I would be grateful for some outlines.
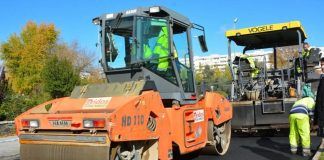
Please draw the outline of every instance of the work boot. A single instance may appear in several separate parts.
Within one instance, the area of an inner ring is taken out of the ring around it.
[[[290,150],[291,152],[291,154],[297,154],[297,147],[291,146]]]
[[[311,156],[311,152],[310,149],[303,149],[303,151],[302,155],[305,157],[310,157]]]

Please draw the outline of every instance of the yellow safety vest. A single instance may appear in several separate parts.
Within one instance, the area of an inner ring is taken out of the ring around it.
[[[257,76],[260,72],[261,71],[257,68],[256,68],[253,57],[249,56],[245,54],[244,54],[239,57],[242,59],[247,59],[248,63],[249,61],[250,67],[254,70],[252,71],[251,72],[251,77],[253,78],[257,77]]]
[[[306,98],[303,98],[299,100],[294,103],[293,107],[300,105],[302,105],[306,107],[311,110],[314,109],[315,105],[315,102],[313,98],[309,97],[304,97]]]
[[[167,57],[169,54],[169,47],[168,36],[168,32],[167,27],[162,27],[161,31],[158,38],[156,45],[153,51],[155,53],[153,54],[158,54],[159,56],[158,66],[158,70],[162,71],[166,71],[167,70],[169,66],[168,57]],[[161,58],[161,57],[165,57],[166,58]]]
[[[242,59],[247,59],[249,63],[251,68],[254,69],[255,67],[255,65],[253,57],[249,56],[245,54],[244,54],[239,57]]]
[[[304,51],[306,50],[302,51],[302,55],[304,59],[305,58],[309,57],[310,53],[310,50]]]
[[[144,44],[144,60],[147,60],[151,58],[152,56],[152,52],[151,48],[147,45],[149,44]]]

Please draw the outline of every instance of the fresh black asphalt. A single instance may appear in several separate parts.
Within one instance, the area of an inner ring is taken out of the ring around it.
[[[201,154],[197,157],[192,159],[195,160],[252,160],[307,160],[312,158],[310,157],[302,157],[300,152],[298,155],[291,155],[290,150],[289,144],[288,135],[284,135],[271,137],[267,136],[247,136],[233,135],[230,148],[226,155],[222,156],[210,155],[203,155]],[[320,144],[321,139],[315,136],[312,136],[311,141],[312,142],[311,147],[312,153],[315,154],[317,148]]]

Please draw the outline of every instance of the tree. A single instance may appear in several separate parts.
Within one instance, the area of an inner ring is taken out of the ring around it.
[[[218,80],[222,80],[226,82],[228,82],[232,81],[232,77],[230,69],[228,65],[226,65],[224,70],[222,70],[218,68],[215,69],[215,73],[216,81]]]
[[[70,94],[74,87],[80,83],[80,81],[79,72],[76,71],[70,62],[66,59],[57,57],[57,55],[53,55],[46,61],[42,74],[43,80],[44,78],[44,90],[50,94],[52,98],[58,98],[66,96]]]
[[[1,104],[1,103],[4,97],[7,87],[7,82],[5,78],[5,75],[4,68],[0,63],[0,106]]]
[[[14,120],[15,117],[20,114],[26,111],[32,107],[40,103],[37,100],[37,98],[31,98],[27,96],[18,94],[16,94],[8,90],[7,89],[6,95],[3,102],[0,105],[0,121],[5,120]]]
[[[58,57],[61,59],[65,59],[69,61],[73,66],[75,69],[75,71],[80,73],[80,75],[88,75],[86,76],[81,76],[81,85],[91,84],[96,83],[102,83],[106,82],[106,79],[99,73],[102,73],[100,68],[94,66],[93,63],[94,62],[96,58],[95,53],[91,52],[86,49],[79,47],[79,43],[75,41],[70,44],[69,44],[62,42],[57,44],[54,48],[53,53]]]
[[[102,70],[103,69],[101,69],[97,67],[89,67],[87,70],[87,72],[89,75],[85,77],[81,78],[81,85],[92,84],[104,83],[107,82],[106,76],[102,75],[104,74]]]
[[[95,58],[95,53],[89,51],[83,48],[80,48],[78,42],[74,42],[70,44],[64,43],[59,43],[55,46],[53,51],[55,55],[59,56],[58,57],[67,59],[73,65],[77,71],[82,72],[84,72],[90,69],[91,71],[92,67],[92,63],[94,62]]]
[[[53,24],[42,24],[38,25],[34,22],[29,21],[26,25],[22,30],[20,34],[12,34],[6,42],[1,45],[0,53],[2,52],[1,58],[3,59],[9,76],[9,83],[11,84],[13,91],[22,94],[30,94],[33,92],[38,95],[41,91],[41,86],[42,82],[41,73],[44,66],[44,63],[56,43],[59,33]]]
[[[94,54],[85,49],[80,48],[76,42],[69,44],[58,41],[59,32],[58,32],[53,24],[41,24],[39,25],[34,22],[28,22],[19,33],[12,34],[7,41],[0,45],[0,58],[5,66],[6,68],[6,77],[9,81],[9,83],[5,83],[6,88],[3,100],[0,105],[0,120],[3,119],[13,120],[13,118],[37,104],[39,104],[52,98],[56,98],[68,95],[76,85],[80,83],[79,73],[90,69],[95,58]],[[96,83],[99,78],[99,73],[84,84],[92,83],[92,82]],[[4,88],[0,81],[0,92]]]
[[[229,94],[230,90],[230,86],[232,79],[232,77],[229,66],[227,66],[226,65],[225,70],[221,70],[218,68],[215,69],[215,74],[214,72],[215,78],[215,89],[220,92],[224,95],[227,96]]]
[[[205,82],[209,83],[213,83],[215,79],[215,75],[214,70],[213,71],[209,65],[207,65],[205,66],[204,67],[203,71],[202,75],[203,73],[203,78]]]
[[[218,92],[225,96],[226,96],[229,94],[230,90],[230,86],[232,79],[232,77],[229,66],[226,66],[224,71],[216,67],[215,69],[211,69],[211,67],[207,65],[205,66],[204,66],[201,72],[196,72],[196,81],[198,85],[201,85],[203,81],[207,87],[208,89],[210,86],[214,86],[214,88],[213,89]]]
[[[278,69],[282,69],[291,67],[290,63],[289,65],[289,60],[291,60],[298,57],[298,46],[288,46],[284,47],[278,47],[276,48],[277,52],[277,67]],[[273,64],[274,66],[274,54],[272,53],[270,54],[269,55],[269,63]]]

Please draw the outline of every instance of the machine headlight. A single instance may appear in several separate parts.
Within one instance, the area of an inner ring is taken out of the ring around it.
[[[151,7],[149,10],[150,13],[156,13],[160,12],[160,7]]]
[[[114,14],[106,14],[106,19],[110,19],[114,17]]]
[[[37,120],[32,120],[28,123],[30,123],[30,127],[33,128],[38,128],[39,126],[39,124]]]
[[[93,19],[92,22],[93,24],[98,25],[100,24],[100,19],[101,18],[97,17]]]
[[[84,120],[83,123],[84,128],[93,128],[93,121],[91,120]]]
[[[86,128],[104,128],[105,126],[105,119],[86,119],[84,120],[83,121],[83,127]]]

